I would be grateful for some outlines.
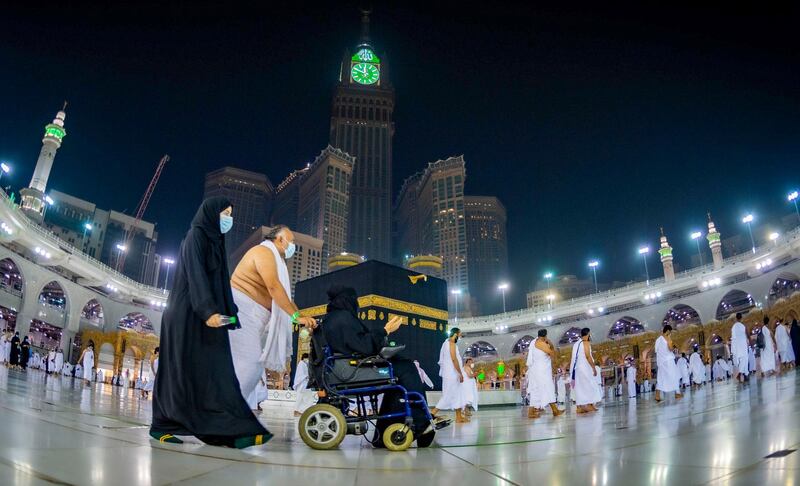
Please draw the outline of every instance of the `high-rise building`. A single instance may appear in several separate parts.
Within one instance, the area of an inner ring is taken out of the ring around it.
[[[420,255],[434,255],[442,258],[441,277],[447,281],[450,290],[457,289],[461,292],[458,297],[449,293],[450,308],[455,308],[455,299],[461,299],[460,313],[467,316],[471,311],[467,258],[468,250],[467,242],[464,200],[464,185],[466,177],[465,163],[462,155],[430,163],[424,171],[411,177],[405,181],[395,207],[397,211],[397,239],[403,247],[403,260]]]
[[[305,173],[300,179],[298,217],[297,231],[323,240],[323,262],[327,262],[329,257],[345,252],[347,240],[349,191],[350,181],[353,169],[354,158],[338,149],[328,146],[310,165]]]
[[[346,52],[341,64],[339,80],[333,97],[329,144],[355,157],[350,196],[350,212],[347,249],[373,260],[391,261],[392,158],[394,91],[389,80],[385,56],[377,57],[369,37],[369,11],[362,11],[362,28],[360,41],[355,49]]]
[[[405,179],[401,188],[393,210],[395,231],[395,260],[404,264],[412,255],[421,253],[420,226],[417,200],[418,196],[419,182],[424,172],[419,172]]]
[[[282,224],[292,228],[296,228],[298,223],[298,216],[300,192],[300,182],[304,174],[308,171],[308,167],[291,172],[277,187],[271,222],[272,225]]]
[[[153,222],[138,221],[133,217],[116,211],[97,208],[94,203],[51,189],[48,194],[53,202],[44,214],[43,225],[61,239],[79,249],[91,257],[95,258],[135,280],[148,285],[157,285],[160,258],[155,252],[158,236]],[[119,268],[121,252],[125,253],[124,266]],[[125,245],[126,232],[132,232],[132,239]],[[126,246],[124,250],[119,249],[117,245]]]
[[[258,228],[269,223],[274,195],[274,189],[266,175],[259,173],[231,167],[224,167],[218,170],[206,174],[205,183],[204,198],[219,196],[226,197],[231,203],[233,207],[233,227],[226,236],[226,246],[229,258],[233,251]]]
[[[467,243],[467,263],[469,279],[469,291],[471,296],[478,305],[477,314],[493,314],[502,310],[502,304],[497,292],[497,284],[508,277],[508,257],[506,227],[506,210],[498,198],[489,196],[464,196]]]
[[[45,206],[47,202],[45,194],[47,184],[57,150],[61,147],[62,140],[67,135],[64,126],[66,101],[63,109],[56,114],[55,119],[45,127],[45,132],[42,142],[42,146],[29,187],[20,190],[21,198],[21,208],[28,217],[40,224],[44,218]]]
[[[297,282],[310,278],[318,276],[322,273],[323,265],[327,266],[327,262],[322,256],[323,240],[298,232],[294,231],[296,250],[294,255],[286,261],[291,283],[292,294]],[[233,263],[232,271],[247,251],[264,241],[272,227],[263,226],[255,231],[234,250],[230,258]]]

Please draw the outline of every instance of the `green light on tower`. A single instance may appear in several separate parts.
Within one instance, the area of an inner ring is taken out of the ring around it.
[[[367,48],[361,48],[357,53],[352,56],[351,61],[357,62],[380,63],[380,59],[374,53],[371,49]]]
[[[60,143],[65,135],[65,130],[61,127],[57,125],[53,124],[46,125],[45,136],[50,136],[56,138]]]

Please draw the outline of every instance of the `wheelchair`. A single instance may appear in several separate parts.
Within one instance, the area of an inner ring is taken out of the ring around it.
[[[306,410],[299,419],[298,427],[301,438],[306,445],[317,450],[335,449],[344,439],[346,435],[364,435],[380,419],[404,419],[385,428],[382,437],[377,437],[389,451],[403,451],[409,448],[414,440],[414,422],[412,416],[412,407],[421,407],[431,425],[417,440],[418,447],[427,447],[432,443],[436,430],[445,427],[449,422],[434,422],[425,399],[420,393],[406,390],[395,377],[389,359],[401,352],[406,346],[384,347],[377,356],[365,356],[334,354],[326,343],[322,329],[318,328],[312,336],[310,357],[309,386],[318,389],[319,402]],[[389,391],[400,391],[402,411],[379,415],[379,397]]]

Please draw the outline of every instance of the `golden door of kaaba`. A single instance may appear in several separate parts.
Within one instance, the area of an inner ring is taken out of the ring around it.
[[[303,316],[310,316],[320,319],[326,315],[327,291],[334,284],[353,287],[359,296],[359,316],[367,326],[384,326],[395,314],[403,317],[403,326],[389,337],[389,341],[406,347],[399,357],[409,359],[416,359],[434,382],[436,389],[440,389],[440,379],[438,375],[438,357],[440,348],[446,336],[448,315],[447,310],[447,286],[444,280],[410,271],[404,268],[377,261],[369,261],[296,283],[295,300]],[[309,351],[310,337],[294,328],[294,352],[292,362],[292,377],[299,356]]]

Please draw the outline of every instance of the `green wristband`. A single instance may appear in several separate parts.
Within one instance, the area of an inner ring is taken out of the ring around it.
[[[300,316],[300,311],[295,311],[291,316],[291,322],[293,323],[297,323],[297,320]]]

